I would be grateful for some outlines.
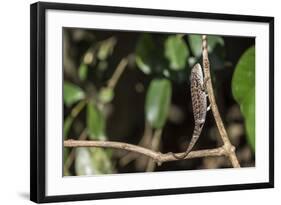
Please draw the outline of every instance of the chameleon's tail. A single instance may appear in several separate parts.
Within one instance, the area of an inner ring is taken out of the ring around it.
[[[182,154],[178,155],[173,153],[173,156],[178,159],[184,159],[190,152],[193,148],[197,141],[200,135],[200,127],[195,127],[192,138],[186,151]]]

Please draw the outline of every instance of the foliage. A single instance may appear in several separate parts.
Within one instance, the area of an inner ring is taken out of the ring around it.
[[[165,42],[165,55],[167,59],[169,59],[170,64],[170,68],[173,70],[179,70],[184,69],[184,68],[186,64],[189,53],[187,46],[183,39],[182,40],[181,36],[176,35],[172,35],[167,38]]]
[[[137,42],[136,49],[135,54],[136,52],[136,63],[140,70],[146,74],[159,73],[165,68],[167,63],[163,55],[161,47],[163,47],[163,45],[155,42],[153,38],[150,34],[142,34]]]
[[[90,153],[88,148],[87,148],[80,147],[75,150],[76,159],[75,162],[75,170],[77,175],[91,175],[96,174],[94,170],[95,170],[94,164],[92,164]]]
[[[101,88],[100,93],[99,91],[99,96],[98,96],[100,101],[103,103],[108,103],[112,101],[114,96],[114,92],[112,88],[106,87],[105,88]]]
[[[64,101],[67,106],[70,106],[75,103],[81,100],[85,97],[85,94],[81,88],[71,83],[67,82],[65,82],[64,85]]]
[[[201,35],[188,35],[188,39],[190,44],[190,47],[194,56],[198,57],[201,56],[202,48],[201,41]],[[223,38],[219,36],[215,36],[209,35],[208,38],[208,50],[211,54],[217,45],[224,46],[224,42]]]
[[[80,80],[83,81],[85,80],[87,76],[88,68],[87,64],[83,63],[82,62],[79,68],[79,71],[78,72]]]
[[[76,157],[75,164],[75,170],[77,175],[87,175],[102,174],[111,173],[114,171],[108,155],[107,152],[99,148],[85,148],[81,147],[76,149],[75,156]]]
[[[243,53],[236,66],[232,81],[232,92],[235,99],[239,104],[246,123],[247,139],[252,148],[255,149],[255,47],[251,47]]]
[[[105,129],[105,120],[103,115],[101,112],[93,102],[88,102],[87,107],[87,124],[88,132],[90,139],[95,140],[104,140],[105,138],[105,133],[104,135]]]
[[[73,63],[74,70],[73,74],[64,78],[64,106],[65,111],[64,122],[64,136],[67,140],[71,132],[75,133],[74,136],[79,137],[83,130],[87,130],[87,139],[96,140],[107,140],[107,106],[112,105],[117,97],[115,94],[115,88],[106,85],[115,71],[109,68],[116,67],[116,63],[111,59],[113,55],[119,60],[125,58],[124,56],[116,55],[115,48],[118,43],[118,38],[115,36],[110,36],[105,39],[99,40],[94,36],[85,38],[86,43],[81,40],[81,44],[86,46],[79,47],[81,54],[77,55],[78,62]],[[135,43],[128,56],[134,56],[134,59],[129,59],[136,71],[146,76],[149,80],[148,88],[144,85],[145,97],[144,101],[145,121],[151,128],[159,130],[163,129],[169,119],[169,114],[172,105],[173,87],[175,85],[186,86],[189,82],[189,77],[190,69],[196,63],[201,60],[201,35],[172,34],[164,35],[144,33],[139,34]],[[245,52],[240,59],[235,69],[232,81],[232,92],[235,99],[239,104],[243,115],[244,116],[249,144],[254,148],[255,130],[255,80],[254,47]],[[74,171],[76,175],[87,175],[107,173],[114,173],[115,169],[115,164],[110,151],[105,149],[91,148],[75,148]],[[216,71],[218,67],[223,67],[224,60],[220,52],[224,53],[224,39],[219,36],[210,36],[208,38],[208,46],[212,70]],[[65,154],[66,159],[69,155],[69,150]]]
[[[165,79],[154,79],[150,84],[147,92],[145,106],[145,111],[146,119],[150,124],[151,127],[156,128],[163,128],[164,125],[166,121],[170,106],[171,98],[171,84],[169,80]]]

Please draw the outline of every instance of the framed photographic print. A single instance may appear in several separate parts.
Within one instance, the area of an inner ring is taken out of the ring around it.
[[[133,8],[39,2],[31,5],[31,157],[30,200],[40,203],[47,202],[145,196],[265,188],[272,188],[274,184],[274,60],[274,17],[268,17]]]

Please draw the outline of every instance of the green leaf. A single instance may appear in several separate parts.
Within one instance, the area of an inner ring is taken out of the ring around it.
[[[91,148],[90,151],[91,151],[92,163],[93,163],[95,168],[96,168],[96,172],[100,174],[109,174],[113,173],[114,169],[112,163],[108,150],[107,150],[100,148]]]
[[[109,151],[104,149],[98,148],[85,148],[79,147],[81,148],[76,148],[75,157],[75,169],[76,175],[89,175],[106,174],[110,174],[114,172],[114,170],[109,152]]]
[[[245,119],[245,123],[247,135],[247,140],[252,149],[255,150],[255,47],[253,46],[245,51],[239,60],[234,72],[232,80],[232,93],[236,101],[239,103],[241,111]]]
[[[80,147],[79,147],[75,149],[75,169],[76,175],[92,175],[97,174],[96,168],[94,166],[92,162],[91,156],[88,148]]]
[[[198,57],[201,56],[202,50],[202,35],[194,35],[192,34],[188,36],[188,39],[190,44],[191,50],[194,56]],[[224,41],[222,37],[218,36],[209,35],[207,38],[208,42],[208,49],[209,53],[211,53],[217,45],[225,46],[224,45]]]
[[[80,68],[79,66],[79,71],[78,72],[80,80],[83,81],[87,78],[88,68],[88,67],[85,63],[81,63]]]
[[[169,61],[165,58],[164,53],[163,42],[159,39],[153,39],[152,35],[146,33],[141,35],[137,42],[135,55],[135,61],[137,66],[143,73],[148,74],[154,74],[163,75],[163,70],[169,67],[168,62]]]
[[[208,51],[211,52],[212,52],[217,45],[219,45],[223,47],[224,45],[224,41],[222,37],[218,36],[210,35],[210,37],[209,35],[207,39],[208,41]]]
[[[191,50],[193,54],[193,55],[197,57],[201,55],[202,51],[202,39],[201,35],[195,35],[192,34],[188,35],[188,38]]]
[[[87,126],[89,134],[89,137],[94,140],[98,139],[99,140],[104,140],[105,138],[104,132],[105,130],[105,120],[102,112],[91,102],[90,101],[87,105]]]
[[[152,72],[153,66],[153,56],[155,55],[155,51],[156,49],[151,35],[147,34],[142,34],[137,43],[136,50],[136,63],[139,68],[146,74],[150,74]]]
[[[107,103],[111,102],[114,96],[114,92],[112,88],[101,88],[101,90],[99,92],[99,100],[103,103]]]
[[[68,116],[64,121],[64,138],[66,139],[68,136],[69,131],[73,121],[73,117],[72,116]]]
[[[167,38],[165,42],[165,55],[168,60],[169,60],[170,64],[170,68],[173,70],[179,70],[184,69],[184,68],[186,64],[189,53],[187,46],[184,41],[181,37],[176,35],[172,35]]]
[[[85,94],[81,88],[73,84],[68,82],[64,82],[64,102],[68,107],[80,100],[84,98],[85,96]]]
[[[98,59],[103,61],[107,59],[112,53],[117,42],[116,38],[115,37],[111,37],[113,38],[110,38],[102,42],[100,47],[99,48],[97,55]]]
[[[251,90],[251,94],[250,92],[247,97],[246,97],[241,105],[241,111],[242,113],[245,118],[247,137],[247,141],[253,150],[255,150],[255,92]]]
[[[67,147],[62,148],[64,149],[64,156],[63,154],[64,166],[65,166],[65,163],[66,163],[70,153],[70,149],[71,148]],[[64,168],[64,176],[70,176],[70,174],[69,169],[65,169],[67,168],[65,167]]]
[[[145,112],[146,120],[150,123],[151,127],[156,128],[162,128],[164,125],[166,121],[168,114],[169,109],[170,107],[172,90],[170,81],[166,79],[153,79],[150,84],[146,95],[145,104]]]
[[[247,94],[254,88],[255,88],[255,47],[252,47],[247,50],[244,53],[239,60],[238,63],[235,68],[232,81],[232,92],[235,99],[237,101],[241,103]]]

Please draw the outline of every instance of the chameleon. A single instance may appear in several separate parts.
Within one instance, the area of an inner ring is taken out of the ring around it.
[[[205,85],[208,79],[204,78],[201,66],[198,62],[193,68],[192,67],[190,78],[191,88],[191,96],[194,119],[195,123],[192,137],[190,142],[185,152],[181,155],[177,155],[173,153],[173,156],[178,159],[184,159],[189,153],[192,149],[196,143],[200,135],[205,122],[207,111],[211,108],[209,107],[211,106],[207,107],[207,93],[205,88],[206,86]]]

